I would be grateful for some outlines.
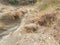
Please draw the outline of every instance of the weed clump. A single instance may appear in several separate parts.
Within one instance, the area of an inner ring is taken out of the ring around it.
[[[42,26],[50,26],[55,22],[57,18],[56,19],[56,14],[54,12],[53,14],[49,14],[43,15],[40,19],[40,21],[38,21],[39,25]]]

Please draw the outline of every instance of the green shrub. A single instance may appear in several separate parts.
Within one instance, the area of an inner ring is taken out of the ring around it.
[[[10,2],[8,3],[14,4],[18,4],[20,2],[17,0],[7,0]]]
[[[9,0],[7,1],[11,4],[32,4],[36,2],[38,0]]]

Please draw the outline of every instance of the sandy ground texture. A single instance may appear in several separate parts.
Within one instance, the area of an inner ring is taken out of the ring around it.
[[[40,12],[40,11],[35,8],[33,7],[35,6],[17,6],[19,7],[9,5],[9,6],[1,4],[0,5],[0,45],[60,45],[60,9],[58,8],[50,8],[46,10]]]

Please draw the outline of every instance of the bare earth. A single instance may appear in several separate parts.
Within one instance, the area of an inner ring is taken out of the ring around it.
[[[16,6],[8,5],[0,4],[0,45],[60,45],[60,10],[57,8],[51,8],[51,7],[46,10],[42,11],[37,10],[34,6],[29,5],[25,6]]]

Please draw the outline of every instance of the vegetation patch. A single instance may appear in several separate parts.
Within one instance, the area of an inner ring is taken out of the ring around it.
[[[30,4],[34,4],[37,0],[8,0],[9,3],[14,4],[21,4],[25,5],[28,4],[26,5]]]
[[[52,14],[47,14],[43,15],[40,19],[40,21],[38,21],[38,24],[41,26],[52,26],[50,25],[54,24],[54,22],[55,22],[57,18],[56,19],[56,14],[54,13]]]
[[[10,2],[8,3],[14,4],[18,4],[20,2],[17,0],[7,0]]]

